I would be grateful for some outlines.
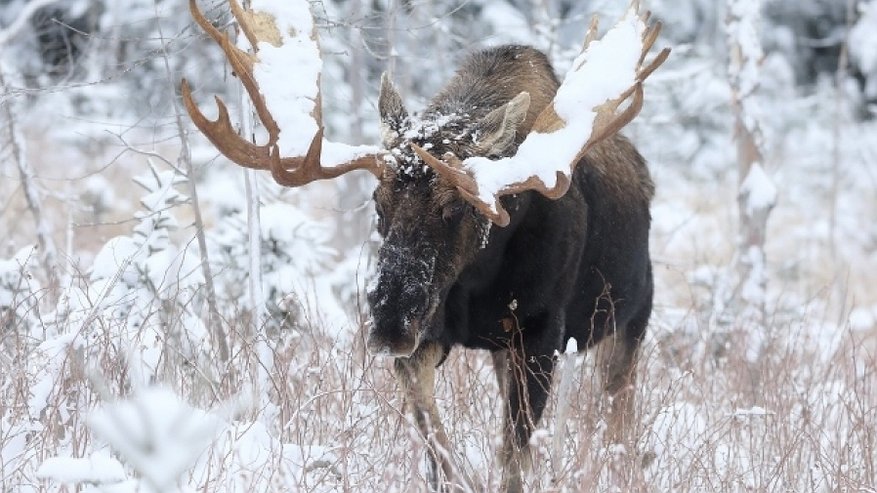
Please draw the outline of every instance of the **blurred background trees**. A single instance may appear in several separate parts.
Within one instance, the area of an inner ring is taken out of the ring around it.
[[[252,387],[254,373],[263,392],[240,429],[259,431],[249,439],[294,455],[316,444],[343,455],[334,442],[363,447],[359,417],[391,422],[402,414],[387,409],[392,387],[358,340],[364,319],[362,293],[376,241],[370,177],[351,176],[290,191],[273,185],[266,173],[256,173],[263,207],[258,231],[248,230],[243,173],[217,153],[186,120],[181,133],[173,107],[181,77],[192,81],[205,109],[215,93],[228,102],[239,101],[240,86],[217,49],[190,20],[186,0],[0,0],[0,401],[15,404],[0,408],[0,481],[39,489],[36,469],[48,455],[81,456],[91,450],[83,413],[108,395],[128,395],[141,383],[164,382],[205,408]],[[877,295],[871,278],[877,267],[877,120],[877,0],[642,0],[665,25],[659,45],[673,46],[671,58],[647,83],[644,112],[625,130],[649,162],[658,190],[653,207],[652,245],[657,287],[643,380],[671,390],[644,406],[677,420],[679,408],[722,432],[739,405],[774,406],[783,423],[765,422],[766,429],[788,437],[820,437],[803,447],[761,432],[736,443],[758,457],[798,457],[759,473],[773,479],[782,470],[791,491],[838,484],[812,464],[867,482],[874,467],[849,467],[837,457],[873,455],[871,390],[873,355],[836,364],[849,353],[877,346]],[[324,55],[323,88],[324,121],[330,138],[352,143],[378,143],[377,97],[380,73],[388,69],[411,110],[422,107],[468,51],[503,43],[527,43],[547,51],[561,76],[577,51],[592,14],[599,14],[604,28],[626,8],[627,0],[314,0]],[[265,320],[254,320],[246,295],[253,269],[261,269]],[[675,487],[674,470],[707,468],[705,483],[714,488],[713,465],[696,457],[684,466],[649,469]],[[403,472],[417,470],[407,447],[396,450],[378,440],[364,446],[393,456]],[[233,29],[225,0],[198,2],[217,27]],[[679,420],[679,441],[688,451],[715,446],[711,429],[700,444],[685,442],[696,427]],[[747,7],[747,30],[734,30],[729,6]],[[211,334],[217,318],[231,357],[226,361]],[[739,195],[763,197],[773,182],[777,201],[759,201],[760,212]],[[248,232],[260,239],[262,256],[250,263]],[[371,479],[382,474],[353,461],[353,473]],[[850,446],[842,424],[851,417],[858,424],[848,435],[860,441]],[[216,457],[233,457],[231,439],[217,447]],[[750,479],[753,470],[741,454],[738,475]],[[825,445],[825,430],[838,430],[838,442]],[[198,263],[209,253],[211,280]],[[710,385],[694,382],[697,371],[709,375]],[[822,415],[810,414],[814,401],[823,403]],[[747,230],[747,212],[760,214]],[[488,398],[482,384],[476,398]]]

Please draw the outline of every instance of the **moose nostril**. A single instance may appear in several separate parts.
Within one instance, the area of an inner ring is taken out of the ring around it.
[[[372,326],[369,332],[367,340],[367,348],[371,354],[378,356],[409,357],[418,346],[421,337],[420,322],[417,321],[409,323],[405,323],[405,331],[386,331],[378,330],[376,326]]]

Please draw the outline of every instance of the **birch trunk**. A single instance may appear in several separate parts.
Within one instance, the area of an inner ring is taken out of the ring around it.
[[[755,96],[759,86],[759,72],[763,54],[759,40],[762,0],[728,0],[726,25],[730,55],[729,66],[729,75],[737,145],[738,190],[737,200],[739,215],[738,243],[735,262],[736,280],[731,303],[742,317],[744,323],[751,322],[756,324],[758,332],[763,332],[766,320],[765,305],[765,291],[767,282],[764,250],[768,217],[775,204],[776,189],[764,171],[763,141],[759,119],[758,107]]]

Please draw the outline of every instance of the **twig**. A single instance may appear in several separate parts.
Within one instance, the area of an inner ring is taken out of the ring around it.
[[[157,27],[161,43],[162,58],[164,63],[172,95],[171,100],[174,111],[175,121],[178,131],[181,147],[177,162],[180,167],[186,170],[188,178],[189,190],[195,223],[196,235],[199,247],[201,269],[207,291],[207,300],[209,315],[208,326],[218,349],[221,362],[227,362],[229,358],[229,353],[227,337],[221,325],[221,318],[216,300],[216,291],[210,266],[206,238],[204,231],[204,224],[197,192],[197,188],[194,178],[194,170],[191,158],[191,151],[174,88],[172,72],[166,48],[166,41],[159,21]],[[155,0],[156,18],[158,20],[158,0]]]
[[[12,100],[4,98],[3,107],[6,120],[7,137],[11,146],[13,159],[16,163],[18,169],[23,192],[28,207],[34,219],[36,236],[40,251],[41,263],[46,272],[46,279],[48,283],[50,295],[50,302],[53,302],[57,294],[57,279],[56,270],[57,252],[53,241],[49,233],[50,229],[43,213],[42,203],[39,191],[35,183],[32,170],[27,160],[24,144],[20,131],[15,123],[15,116],[12,106]],[[4,72],[0,71],[0,86],[6,87]]]

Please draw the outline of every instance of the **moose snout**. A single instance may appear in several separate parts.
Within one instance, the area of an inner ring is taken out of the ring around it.
[[[375,355],[399,357],[407,357],[411,356],[419,344],[420,340],[420,321],[413,321],[410,325],[410,330],[403,333],[389,334],[385,331],[375,330],[373,325],[367,339],[367,347],[370,353]]]
[[[369,291],[367,297],[372,314],[367,343],[369,351],[377,355],[388,355],[400,357],[409,356],[417,347],[423,331],[423,320],[429,304],[429,292],[423,284],[410,282],[410,278],[404,282],[394,282],[385,279],[379,281],[373,290]]]

